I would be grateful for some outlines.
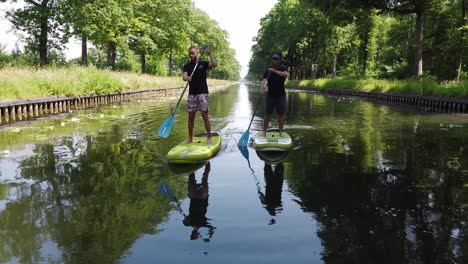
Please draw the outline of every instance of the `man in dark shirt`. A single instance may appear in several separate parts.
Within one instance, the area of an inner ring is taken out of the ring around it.
[[[209,109],[208,89],[207,80],[207,71],[217,66],[217,62],[214,57],[209,46],[205,50],[211,61],[199,61],[197,65],[198,57],[198,48],[191,46],[188,51],[189,53],[190,62],[183,66],[183,80],[189,82],[189,94],[187,102],[188,120],[188,136],[187,143],[192,143],[194,123],[196,111],[201,111],[207,135],[207,144],[211,144],[211,126],[208,113]],[[197,67],[194,72],[195,64]],[[193,71],[193,75],[191,75]]]
[[[266,133],[274,108],[276,108],[278,113],[278,120],[280,136],[282,135],[284,124],[285,115],[287,108],[286,96],[285,87],[285,81],[289,74],[286,66],[280,64],[280,58],[278,54],[273,54],[271,64],[267,71],[264,73],[262,82],[261,83],[261,93],[263,94],[265,90],[266,83],[268,87],[266,102],[265,117],[264,116],[263,130],[262,135],[266,137]]]

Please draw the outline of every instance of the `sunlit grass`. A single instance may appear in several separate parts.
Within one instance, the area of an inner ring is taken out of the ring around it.
[[[324,89],[328,88],[349,89],[370,92],[397,93],[404,94],[431,96],[458,97],[467,97],[468,81],[446,82],[438,83],[432,79],[412,80],[380,80],[368,79],[362,80],[338,78],[332,79],[300,80],[288,80],[286,85],[307,88],[315,88]]]
[[[126,90],[172,88],[182,87],[185,85],[180,76],[168,77],[159,77],[150,75],[120,72],[114,72],[106,70],[100,70],[93,67],[86,68],[77,66],[72,67],[56,68],[52,67],[47,69],[29,68],[6,68],[0,69],[0,100],[5,100],[22,99],[53,96],[77,96],[87,94],[104,94]],[[229,81],[208,79],[209,86],[228,85]]]

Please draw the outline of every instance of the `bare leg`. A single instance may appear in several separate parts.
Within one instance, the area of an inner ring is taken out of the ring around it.
[[[191,143],[193,138],[193,134],[194,122],[196,111],[192,111],[188,112],[188,138],[186,142],[187,143]]]
[[[279,128],[279,132],[280,136],[282,136],[283,128],[284,127],[285,115],[283,114],[279,114],[278,118]]]
[[[271,114],[265,113],[265,115],[263,125],[263,130],[262,132],[263,136],[266,136],[266,130],[268,129],[269,121],[270,123]]]
[[[207,133],[207,139],[206,143],[209,144],[211,144],[211,124],[209,118],[209,113],[207,112],[202,112],[202,116],[204,121],[205,128]]]

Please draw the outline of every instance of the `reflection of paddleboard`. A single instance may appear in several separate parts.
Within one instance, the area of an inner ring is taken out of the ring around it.
[[[187,175],[198,170],[204,166],[205,164],[205,162],[199,162],[195,163],[179,164],[173,163],[169,163],[169,168],[174,174],[179,175]]]
[[[263,161],[268,164],[277,164],[285,160],[287,157],[289,153],[289,151],[256,151],[257,154],[259,158]]]
[[[254,147],[257,151],[287,151],[291,149],[293,145],[292,140],[288,133],[283,131],[282,136],[279,135],[279,130],[268,130],[265,137],[259,132],[254,139],[253,143]]]
[[[212,132],[211,134],[212,144],[206,144],[206,133],[198,134],[193,137],[192,143],[186,144],[185,140],[181,143],[172,148],[168,153],[167,158],[170,163],[181,163],[185,164],[203,162],[209,159],[218,153],[221,148],[221,138],[218,132]]]

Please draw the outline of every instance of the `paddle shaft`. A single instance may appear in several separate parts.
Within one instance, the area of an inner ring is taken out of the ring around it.
[[[175,115],[176,112],[186,90],[189,84],[189,80],[186,84],[182,93],[178,100],[178,101],[174,109],[171,114],[171,115]],[[200,62],[203,55],[207,46],[205,46],[202,50],[201,54],[195,65],[194,69],[193,69],[191,74],[190,77],[192,77],[199,63]]]
[[[255,108],[251,119],[248,127],[247,131],[250,130],[251,125],[253,121],[255,115],[258,108],[259,103],[262,97],[263,96],[259,96],[257,100]],[[267,79],[269,78],[270,72],[268,72],[268,74],[266,78]]]

